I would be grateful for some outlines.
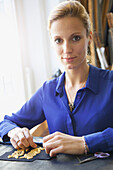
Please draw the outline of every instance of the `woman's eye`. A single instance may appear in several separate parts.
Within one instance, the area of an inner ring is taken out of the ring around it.
[[[58,38],[56,40],[55,38],[55,43],[58,44],[62,42],[62,39]]]
[[[78,41],[82,38],[79,36],[74,36],[73,39],[73,41]]]

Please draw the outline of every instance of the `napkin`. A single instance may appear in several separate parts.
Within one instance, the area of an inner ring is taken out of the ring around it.
[[[21,158],[22,159],[17,158],[19,159],[13,158],[9,158],[7,157],[16,151],[14,148],[13,150],[9,152],[5,152],[4,154],[0,156],[0,160],[9,161],[14,161],[27,162],[31,162],[37,160],[49,160],[52,158],[47,154],[46,154],[45,150],[40,150],[42,151],[31,159]],[[31,148],[30,149],[28,152],[25,153],[27,153],[30,152]]]

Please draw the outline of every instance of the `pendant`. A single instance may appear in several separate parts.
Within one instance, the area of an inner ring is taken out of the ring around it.
[[[74,109],[74,103],[70,103],[69,105],[71,113]]]

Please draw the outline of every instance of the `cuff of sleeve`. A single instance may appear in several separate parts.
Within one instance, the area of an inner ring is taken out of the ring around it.
[[[101,151],[105,151],[107,149],[105,148],[109,148],[108,147],[106,140],[105,141],[103,132],[99,132],[95,133],[84,136],[85,138],[85,140],[88,146],[89,150],[89,152],[93,152],[92,153]]]
[[[8,132],[13,129],[19,126],[11,126],[10,128],[6,128],[4,133],[2,134],[1,135],[2,140],[5,142],[9,141],[10,138],[7,136]]]

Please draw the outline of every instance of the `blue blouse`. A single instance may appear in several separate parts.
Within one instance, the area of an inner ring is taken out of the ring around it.
[[[47,120],[49,131],[51,133],[58,131],[75,136],[85,136],[85,139],[90,151],[90,152],[105,151],[109,151],[113,150],[113,71],[103,70],[90,65],[89,75],[86,83],[86,87],[79,90],[76,95],[74,103],[75,107],[71,113],[68,105],[68,101],[65,90],[64,85],[65,76],[65,72],[59,77],[49,81],[46,81],[40,89],[38,89],[36,93],[32,96],[30,100],[26,102],[20,110],[11,116],[5,116],[3,121],[0,124],[0,135],[5,141],[7,138],[6,134],[12,129],[18,126],[21,127],[26,127],[30,129],[36,125],[46,120]]]

